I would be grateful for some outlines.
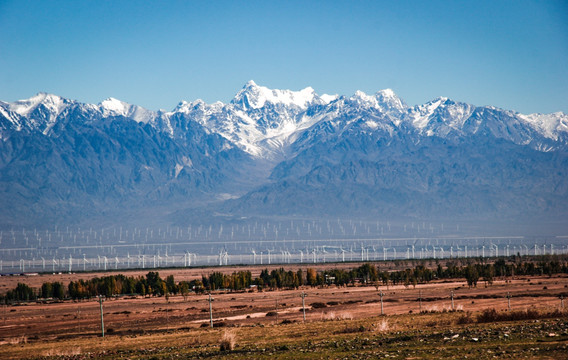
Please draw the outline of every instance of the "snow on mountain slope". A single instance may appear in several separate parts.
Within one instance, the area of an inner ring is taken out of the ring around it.
[[[351,132],[356,130],[351,124],[360,122],[366,126],[359,128],[362,133],[404,131],[415,130],[418,136],[436,136],[444,138],[471,136],[480,133],[485,133],[545,151],[568,145],[568,116],[562,113],[525,115],[491,107],[478,107],[441,97],[424,104],[410,108],[389,88],[370,95],[358,91],[350,97],[324,94],[320,96],[310,87],[298,91],[271,89],[258,85],[251,79],[228,104],[217,102],[209,105],[201,100],[190,102],[183,101],[171,112],[155,112],[110,97],[97,105],[83,104],[46,93],[40,93],[28,99],[11,103],[0,102],[0,127],[3,139],[11,131],[33,129],[48,135],[59,119],[74,109],[84,112],[84,118],[95,121],[100,118],[119,116],[152,126],[172,137],[181,136],[191,128],[188,122],[195,121],[209,131],[220,135],[253,156],[275,161],[289,156],[292,145],[299,139],[307,140],[305,133],[310,131],[316,142],[332,133],[339,134],[349,128]],[[319,135],[316,126],[326,131],[328,135]]]
[[[324,106],[338,97],[327,95],[320,97],[309,87],[299,91],[281,90],[272,90],[249,81],[235,96],[228,104],[219,103],[207,104],[200,100],[189,103],[183,101],[171,112],[167,113],[166,118],[178,113],[183,113],[198,122],[205,127],[231,141],[250,154],[257,157],[269,159],[279,159],[285,154],[287,146],[292,142],[296,133],[311,126],[318,120],[314,117],[306,115],[308,109]]]
[[[300,91],[270,89],[262,86],[258,86],[254,81],[250,80],[236,95],[231,102],[232,104],[239,105],[243,108],[249,108],[258,109],[264,107],[266,103],[279,104],[287,106],[293,106],[301,108],[304,108],[314,100],[317,96],[312,88],[308,87]]]
[[[568,115],[560,112],[549,114],[539,114],[541,113],[525,115],[518,114],[519,117],[530,124],[544,136],[555,141],[559,139],[562,134],[565,138],[568,133]]]
[[[57,118],[76,102],[51,94],[43,93],[39,93],[28,99],[16,101],[11,103],[4,102],[0,103],[0,112],[7,120],[11,122],[14,128],[20,131],[26,128],[40,131],[46,136],[57,121]]]
[[[9,110],[13,111],[22,116],[25,116],[36,109],[41,105],[45,106],[46,108],[56,116],[61,113],[63,109],[69,105],[70,101],[67,100],[55,95],[44,93],[39,93],[29,99],[16,101],[12,103],[6,103]]]
[[[435,135],[445,137],[452,132],[456,132],[461,133],[464,125],[476,107],[468,104],[454,102],[447,98],[441,97],[422,105],[416,106],[408,112],[407,118],[411,123],[413,127],[417,129],[420,133],[427,136],[431,136]]]
[[[156,113],[136,105],[131,105],[129,104],[111,97],[103,101],[99,105],[100,111],[104,117],[111,116],[121,116],[133,119],[137,122],[142,123],[147,123],[151,121],[156,117]]]

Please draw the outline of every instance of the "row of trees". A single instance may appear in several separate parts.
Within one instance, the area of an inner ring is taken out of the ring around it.
[[[490,285],[495,278],[519,275],[550,275],[558,273],[568,273],[568,256],[548,256],[536,261],[519,262],[514,260],[509,262],[504,259],[499,259],[493,263],[488,263],[482,259],[463,265],[449,260],[443,267],[439,262],[436,268],[426,267],[424,263],[400,271],[381,270],[379,266],[367,263],[351,270],[335,269],[320,271],[310,268],[293,271],[282,268],[270,270],[265,269],[254,279],[250,271],[238,271],[231,274],[226,274],[216,271],[198,280],[176,282],[173,275],[168,276],[164,281],[157,272],[150,272],[145,276],[129,277],[121,274],[84,280],[71,281],[66,288],[61,282],[46,282],[36,291],[25,284],[20,283],[1,298],[4,302],[31,301],[41,298],[63,299],[67,298],[82,299],[103,295],[108,297],[122,295],[163,296],[179,294],[186,296],[192,291],[196,293],[222,289],[237,291],[248,289],[253,285],[260,289],[291,289],[303,286],[321,286],[334,284],[338,286],[354,285],[358,283],[382,285],[386,286],[402,284],[406,286],[415,286],[422,283],[427,283],[435,279],[465,279],[470,287],[475,287],[480,279]]]
[[[88,280],[71,281],[68,286],[68,294],[70,298],[76,299],[87,298],[100,295],[109,297],[119,295],[144,295],[162,296],[168,294],[177,294],[181,288],[179,284],[176,284],[173,275],[168,276],[164,281],[160,276],[158,272],[150,272],[144,277],[140,276],[136,277],[128,277],[122,274],[103,277],[98,277]]]

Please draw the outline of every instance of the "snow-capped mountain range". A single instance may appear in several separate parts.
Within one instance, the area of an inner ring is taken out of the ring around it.
[[[4,224],[15,224],[24,213],[34,213],[39,221],[55,209],[82,208],[84,202],[93,213],[100,214],[110,204],[121,203],[125,210],[135,203],[138,208],[147,203],[174,204],[184,210],[188,202],[211,205],[212,199],[223,202],[217,210],[233,213],[247,212],[298,214],[324,210],[331,204],[354,211],[381,213],[396,208],[413,216],[434,212],[449,214],[458,206],[460,214],[503,211],[511,207],[536,202],[542,211],[562,212],[568,207],[558,203],[568,195],[566,156],[568,148],[568,115],[562,113],[526,115],[489,106],[476,106],[440,97],[425,104],[410,107],[389,88],[370,95],[358,91],[351,96],[319,95],[310,87],[297,91],[269,89],[249,81],[229,103],[182,102],[172,111],[152,111],[111,98],[96,104],[86,104],[44,93],[16,102],[0,102],[0,169],[1,219]],[[436,207],[434,198],[442,198],[450,193],[450,204]],[[513,178],[495,184],[505,174]],[[479,191],[484,194],[481,202],[475,200]],[[309,189],[312,199],[301,195]],[[394,193],[398,199],[388,199]]]
[[[544,152],[564,147],[568,138],[568,115],[561,113],[526,115],[489,106],[479,107],[441,97],[422,105],[410,107],[390,89],[383,90],[371,95],[358,91],[350,97],[324,94],[320,96],[310,87],[297,91],[269,89],[249,81],[228,104],[219,102],[207,104],[201,100],[190,102],[182,101],[176,108],[169,112],[162,111],[156,112],[109,97],[97,105],[81,103],[50,94],[40,93],[33,97],[11,103],[0,102],[3,127],[2,138],[7,132],[27,129],[39,131],[48,136],[59,118],[67,116],[68,112],[78,110],[92,120],[119,116],[152,126],[173,136],[179,131],[172,123],[172,117],[182,114],[212,132],[220,135],[253,156],[269,158],[276,153],[285,153],[289,146],[294,143],[301,133],[318,123],[349,117],[349,123],[363,121],[369,132],[385,127],[393,131],[409,126],[421,136],[455,137],[472,135],[486,129],[495,137],[508,140],[520,145],[528,145]]]

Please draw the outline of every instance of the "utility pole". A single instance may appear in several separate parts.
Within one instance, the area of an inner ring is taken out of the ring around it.
[[[381,315],[384,315],[383,300],[383,294],[382,289],[379,294],[380,296],[381,311]]]
[[[105,335],[104,329],[104,325],[103,308],[103,296],[101,295],[99,295],[100,312],[101,322],[101,327],[102,335],[103,339]]]
[[[210,327],[213,328],[213,323],[212,306],[212,301],[214,301],[214,300],[211,295],[211,293],[209,293],[208,301],[209,301],[210,319]]]
[[[276,304],[275,308],[276,316],[276,323],[278,323],[278,296],[275,301],[275,306]]]
[[[306,292],[302,292],[300,296],[301,296],[302,300],[303,316],[303,320],[305,324],[306,319],[305,302],[305,297],[308,295],[304,293]]]
[[[166,319],[167,329],[169,332],[169,320],[168,313],[169,297],[169,293],[166,291],[165,297],[166,301],[166,310],[165,308],[166,315]]]

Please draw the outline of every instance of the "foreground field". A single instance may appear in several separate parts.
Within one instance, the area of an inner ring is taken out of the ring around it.
[[[111,336],[105,338],[83,337],[7,345],[0,348],[0,358],[65,358],[82,359],[90,358],[167,359],[184,358],[269,359],[341,358],[350,359],[383,358],[403,359],[422,358],[461,358],[484,359],[494,357],[516,359],[525,358],[568,359],[568,318],[564,317],[517,322],[500,322],[496,323],[459,325],[461,315],[457,313],[432,314],[400,315],[351,320],[333,320],[286,324],[255,325],[227,328],[188,329],[135,335]]]
[[[568,294],[568,277],[562,275],[550,277],[525,277],[495,281],[493,285],[470,288],[463,282],[434,282],[414,287],[396,286],[378,288],[383,292],[383,317],[379,293],[374,286],[325,287],[274,291],[216,292],[212,305],[215,328],[209,328],[209,304],[205,295],[158,297],[126,297],[106,300],[103,304],[106,336],[101,338],[99,303],[95,300],[24,304],[17,306],[3,306],[0,324],[0,358],[290,358],[423,358],[443,356],[449,358],[538,358],[561,359],[568,358],[568,318],[560,299]],[[34,276],[33,282],[73,279],[75,274]],[[176,270],[176,276],[190,278],[208,271],[193,269],[191,274]],[[482,321],[477,318],[487,309],[496,309],[496,313]],[[531,316],[498,319],[495,314],[527,314]],[[306,322],[303,321],[301,292],[306,292]],[[451,291],[455,295],[452,312]],[[4,280],[14,282],[13,277]]]

